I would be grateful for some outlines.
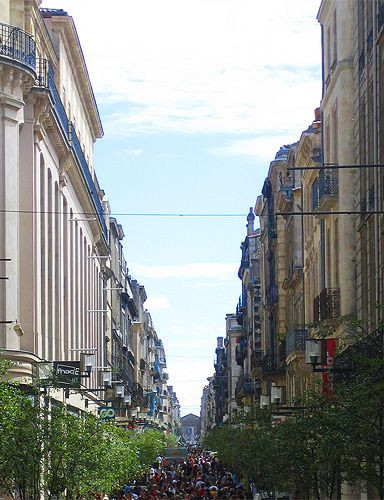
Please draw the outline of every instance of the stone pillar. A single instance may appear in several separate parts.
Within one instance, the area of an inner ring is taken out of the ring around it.
[[[35,313],[34,307],[36,294],[35,281],[35,217],[34,213],[35,206],[36,164],[35,160],[34,129],[34,114],[32,101],[29,99],[24,108],[24,122],[21,129],[20,135],[19,154],[19,166],[20,170],[19,187],[20,210],[24,212],[19,215],[20,233],[20,275],[21,279],[20,302],[20,322],[23,328],[24,332],[22,339],[22,348],[31,352],[35,352],[35,341],[34,337],[35,333],[34,317]]]
[[[356,255],[355,248],[356,244],[355,215],[339,215],[339,266],[340,288],[340,311],[342,315],[350,314],[356,312],[356,280],[355,259]],[[352,130],[350,125],[353,121],[353,110],[352,93],[346,92],[340,92],[338,96],[339,122],[338,138],[339,148],[338,161],[339,165],[350,165],[354,163]],[[354,211],[354,169],[339,169],[339,211]],[[338,83],[341,88],[351,88],[352,84],[352,65],[343,69],[340,74]]]
[[[0,320],[14,322],[9,324],[1,324],[1,344],[4,348],[13,349],[20,349],[20,339],[21,329],[16,334],[15,323],[20,321],[20,278],[19,255],[19,167],[19,129],[23,114],[23,75],[21,71],[5,66],[0,66],[1,83],[0,98],[0,207],[0,258],[7,258],[12,260],[8,262],[2,262],[0,268],[0,276],[8,278],[0,281]]]

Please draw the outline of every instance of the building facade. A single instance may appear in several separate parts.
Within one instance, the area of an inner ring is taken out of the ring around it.
[[[13,361],[11,375],[25,384],[38,379],[56,376],[59,362],[76,371],[76,386],[63,389],[50,389],[50,396],[80,411],[95,411],[102,405],[114,406],[117,417],[122,419],[143,413],[148,419],[159,418],[152,424],[159,425],[166,406],[166,427],[176,429],[180,419],[178,401],[175,393],[167,389],[164,348],[155,331],[149,312],[145,310],[146,290],[129,276],[122,243],[124,233],[121,224],[110,215],[110,205],[98,182],[94,167],[94,142],[103,136],[103,128],[74,21],[63,9],[39,9],[40,0],[0,0],[0,211],[0,355]],[[161,392],[167,392],[169,404],[161,405]]]

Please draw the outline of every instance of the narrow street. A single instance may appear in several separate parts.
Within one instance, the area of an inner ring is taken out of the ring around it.
[[[216,498],[249,499],[253,498],[250,488],[240,482],[238,478],[224,467],[211,452],[199,453],[192,451],[185,460],[169,460],[165,458],[159,463],[160,467],[150,469],[145,486],[137,484],[125,488],[123,498],[128,499],[141,498],[155,500],[163,498],[184,499],[203,499]]]

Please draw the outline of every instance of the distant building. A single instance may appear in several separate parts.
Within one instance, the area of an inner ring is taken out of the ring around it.
[[[182,432],[182,436],[187,443],[192,444],[196,444],[200,436],[200,424],[201,420],[199,416],[193,414],[189,414],[181,418]]]

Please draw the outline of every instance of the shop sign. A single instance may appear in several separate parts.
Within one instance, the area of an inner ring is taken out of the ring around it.
[[[109,407],[100,407],[98,411],[100,419],[104,421],[108,421],[115,420],[115,408]]]
[[[334,358],[336,350],[336,338],[329,338],[324,340],[325,344],[326,358],[326,364],[322,366],[323,370],[322,372],[323,392],[325,394],[332,394],[334,385],[334,375],[333,371],[334,365]]]
[[[67,387],[80,388],[80,378],[81,374],[80,369],[80,361],[53,361],[53,375],[55,379],[61,387]]]

